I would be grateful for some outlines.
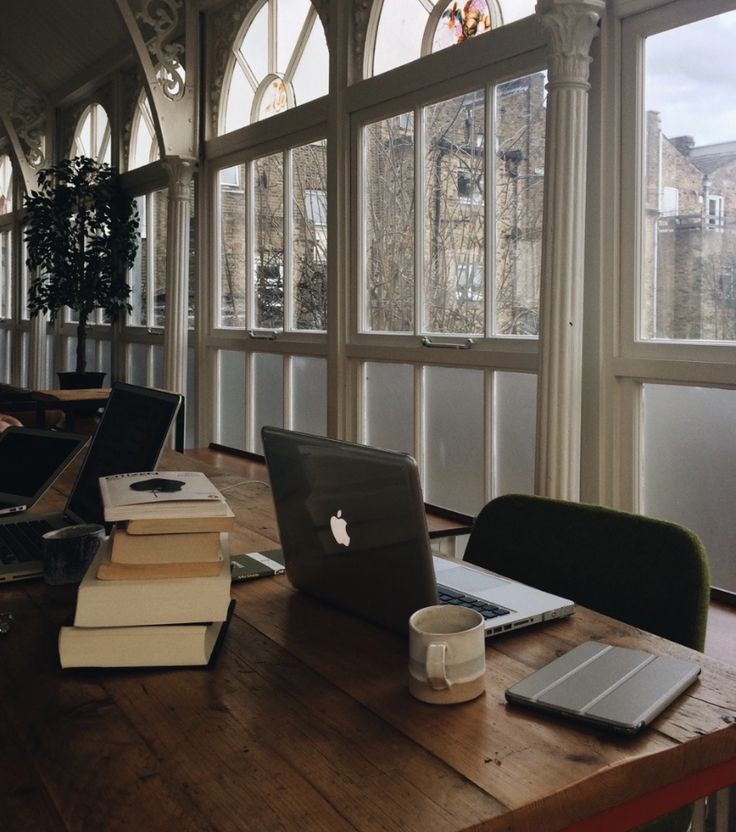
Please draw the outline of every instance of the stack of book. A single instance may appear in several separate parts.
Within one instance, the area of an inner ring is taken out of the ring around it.
[[[109,538],[103,543],[80,585],[73,625],[60,628],[59,653],[62,667],[117,667],[205,665],[210,662],[232,611],[227,535],[234,525],[234,516],[219,490],[200,472],[145,472],[100,478],[100,485],[106,521],[114,524]]]

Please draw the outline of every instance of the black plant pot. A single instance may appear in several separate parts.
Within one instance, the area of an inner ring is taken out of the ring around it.
[[[83,389],[102,388],[106,373],[94,371],[86,372],[80,372],[69,371],[65,372],[58,372],[60,389]]]

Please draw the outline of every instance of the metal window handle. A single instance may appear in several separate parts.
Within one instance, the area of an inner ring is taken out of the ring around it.
[[[257,332],[251,329],[248,333],[248,337],[253,340],[275,340],[279,331],[273,330],[267,331]]]
[[[461,350],[471,349],[475,342],[472,338],[467,338],[463,343],[443,342],[434,342],[426,336],[422,338],[422,346],[430,348],[439,348]]]

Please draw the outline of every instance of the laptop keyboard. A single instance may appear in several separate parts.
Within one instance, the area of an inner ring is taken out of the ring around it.
[[[18,562],[25,563],[42,559],[43,544],[42,535],[54,528],[51,524],[44,520],[28,521],[0,524],[0,564],[10,564]]]
[[[510,610],[477,598],[473,596],[467,595],[445,586],[438,586],[438,596],[440,604],[449,604],[463,606],[477,610],[486,620],[500,617],[509,614]]]

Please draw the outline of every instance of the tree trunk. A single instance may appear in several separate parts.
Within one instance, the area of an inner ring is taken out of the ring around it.
[[[77,330],[76,361],[76,372],[81,373],[86,371],[86,340],[87,318],[87,314],[80,312]]]

